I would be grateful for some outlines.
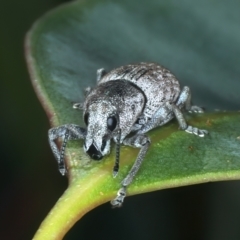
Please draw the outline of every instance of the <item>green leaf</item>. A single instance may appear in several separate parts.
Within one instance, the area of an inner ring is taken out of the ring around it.
[[[220,4],[217,13],[213,2],[203,1],[205,5],[196,5],[191,1],[139,1],[135,0],[93,1],[77,1],[64,5],[47,14],[34,24],[26,39],[26,55],[33,86],[50,120],[52,126],[58,126],[67,123],[74,123],[83,126],[82,113],[72,109],[72,103],[83,101],[83,88],[95,85],[96,77],[96,70],[103,67],[108,70],[118,66],[133,62],[152,61],[165,65],[173,71],[184,84],[191,87],[194,101],[211,109],[232,106],[239,107],[239,67],[235,56],[240,54],[230,55],[231,51],[240,51],[233,47],[239,43],[234,39],[226,52],[224,50],[226,35],[222,29],[230,22],[234,33],[235,25],[220,13],[227,10]],[[188,122],[194,126],[208,130],[210,134],[203,139],[179,130],[175,120],[149,133],[152,143],[139,172],[128,189],[128,196],[135,194],[167,188],[206,182],[235,179],[240,179],[240,112],[218,112],[199,115],[186,115]],[[82,141],[69,142],[66,155],[66,161],[69,177],[69,187],[46,218],[35,235],[35,239],[59,239],[64,236],[74,223],[86,213],[95,207],[114,198],[120,186],[121,181],[130,169],[137,155],[139,150],[123,146],[121,150],[120,172],[116,178],[111,177],[114,160],[114,146],[110,155],[100,162],[91,161],[84,153],[82,147]],[[230,13],[240,8],[229,8]],[[230,93],[232,98],[227,100]]]

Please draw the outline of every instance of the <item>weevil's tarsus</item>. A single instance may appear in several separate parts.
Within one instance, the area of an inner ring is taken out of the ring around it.
[[[115,199],[111,200],[111,204],[113,208],[120,207],[122,206],[124,199],[126,196],[126,187],[122,187],[122,189],[121,187],[117,193],[117,195]]]
[[[188,126],[185,130],[185,131],[189,133],[194,134],[200,137],[204,137],[207,133],[208,135],[208,131],[203,129],[199,129],[195,127],[193,127],[189,125]]]
[[[83,110],[83,103],[74,103],[73,105],[73,109]]]

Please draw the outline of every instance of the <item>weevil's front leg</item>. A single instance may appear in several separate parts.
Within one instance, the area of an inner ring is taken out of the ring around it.
[[[191,126],[187,124],[182,112],[178,107],[174,104],[167,103],[167,107],[168,106],[170,110],[172,110],[178,122],[181,129],[184,130],[189,133],[194,134],[198,136],[203,137],[207,134],[208,134],[208,131],[203,129],[199,129],[195,127]]]
[[[71,140],[84,139],[86,135],[86,130],[82,128],[77,125],[71,124],[67,124],[59,127],[53,128],[51,128],[48,132],[48,137],[50,146],[55,157],[58,163],[59,172],[63,175],[65,175],[67,171],[64,162],[65,148],[68,140]],[[55,142],[56,138],[62,138],[63,141],[60,152]]]
[[[120,207],[122,204],[126,195],[126,190],[128,185],[133,181],[134,177],[137,173],[141,165],[147,151],[149,147],[150,143],[150,139],[145,135],[141,134],[137,134],[129,138],[124,139],[123,144],[126,145],[134,147],[141,148],[136,160],[135,161],[131,169],[128,174],[124,179],[121,184],[122,186],[122,188],[120,188],[117,194],[117,197],[111,201],[112,206],[115,207]]]

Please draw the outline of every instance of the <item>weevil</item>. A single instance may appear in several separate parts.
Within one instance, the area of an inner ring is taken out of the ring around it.
[[[116,153],[115,162],[113,168],[113,177],[116,177],[119,170],[120,146],[121,144],[130,146],[141,149],[131,169],[123,180],[115,198],[110,203],[115,207],[120,207],[122,204],[126,195],[127,186],[132,182],[140,167],[144,159],[146,153],[150,145],[150,138],[145,134],[149,131],[165,124],[175,117],[177,119],[180,129],[198,136],[203,137],[208,133],[207,131],[188,125],[184,118],[183,111],[202,113],[203,109],[200,107],[191,105],[191,93],[189,87],[185,86],[181,91],[179,82],[175,76],[167,69],[155,63],[149,63],[143,62],[138,64],[131,64],[119,67],[107,73],[104,69],[97,70],[97,85],[93,88],[86,88],[86,95],[84,103],[75,103],[72,108],[83,109],[83,116],[86,127],[86,129],[74,124],[68,124],[50,129],[48,133],[50,146],[57,161],[59,170],[63,176],[67,173],[64,161],[64,154],[67,141],[80,139],[84,139],[83,150],[94,160],[99,161],[110,152],[110,144],[113,140],[116,144]],[[55,142],[59,137],[63,139],[61,149],[58,148]]]

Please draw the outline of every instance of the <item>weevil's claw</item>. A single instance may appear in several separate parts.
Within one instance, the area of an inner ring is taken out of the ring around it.
[[[111,201],[111,204],[113,208],[117,207],[121,207],[123,203],[124,199],[126,196],[126,189],[127,188],[123,187],[117,192],[117,197]]]
[[[67,171],[64,163],[60,163],[58,167],[59,171],[63,177],[64,176],[67,174]]]
[[[63,177],[64,176],[65,176],[67,172],[65,168],[61,168],[61,170],[59,167],[59,171]]]
[[[208,135],[208,131],[203,129],[199,129],[195,127],[193,127],[189,125],[185,130],[185,131],[189,133],[194,134],[200,137],[204,137],[207,133]]]
[[[203,108],[196,106],[190,106],[192,107],[188,110],[191,114],[192,112],[199,113],[204,113],[204,112]]]

